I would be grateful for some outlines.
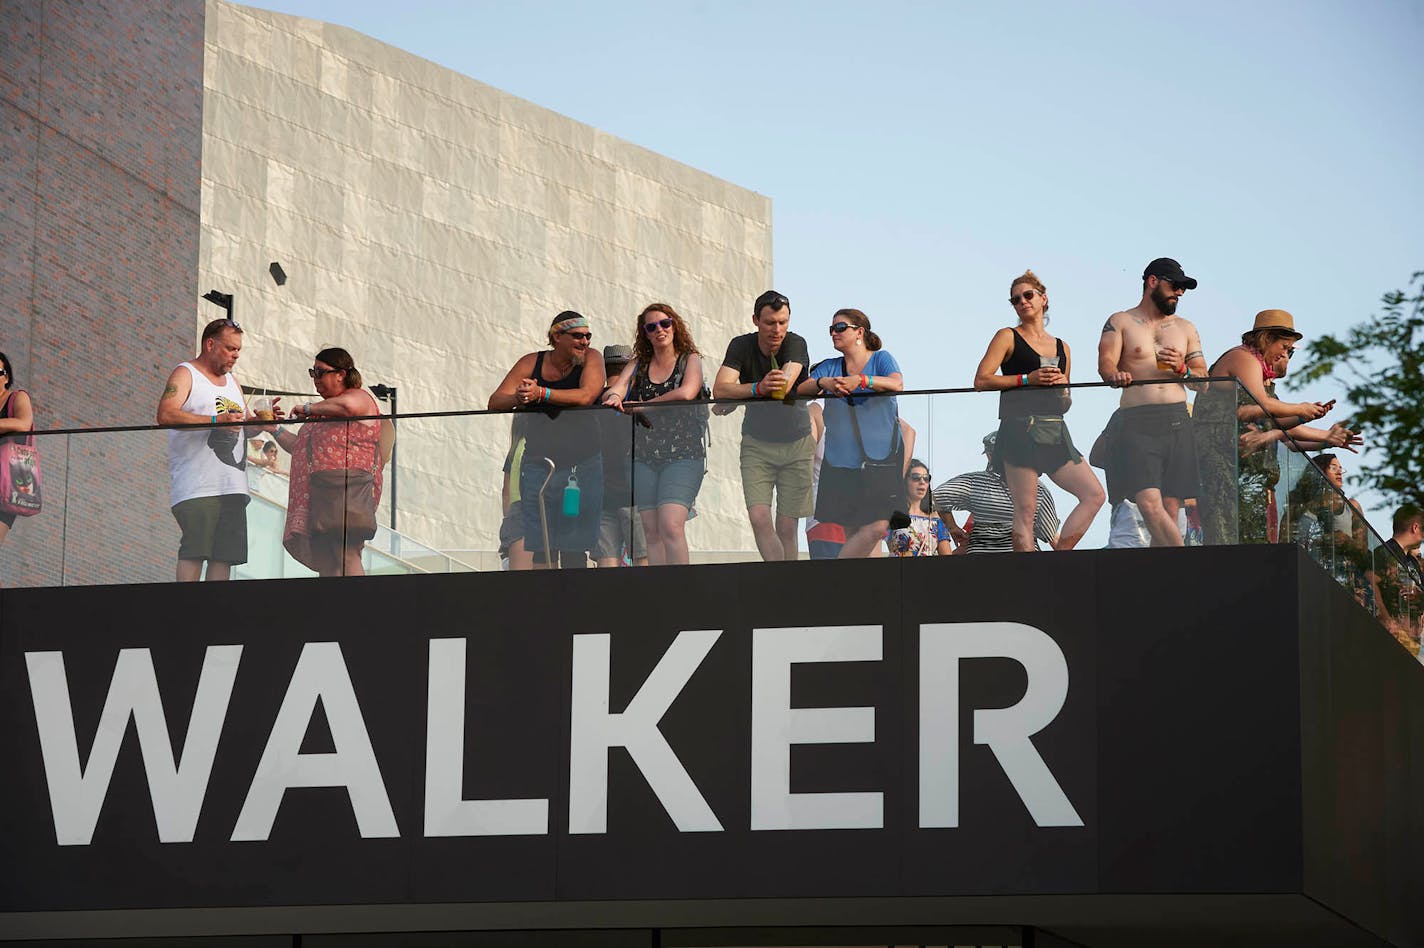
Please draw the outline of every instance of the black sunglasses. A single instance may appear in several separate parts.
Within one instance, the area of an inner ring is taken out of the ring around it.
[[[929,483],[930,479],[930,475],[921,473],[913,473],[906,476],[909,481],[920,483],[919,482]]]
[[[1293,357],[1297,350],[1293,347],[1285,349],[1285,356],[1289,359]]]
[[[1021,294],[1014,296],[1013,294],[1009,299],[1010,305],[1016,305],[1020,302],[1027,303],[1035,299],[1036,291],[1032,289],[1028,289]]]
[[[320,369],[312,368],[307,370],[309,377],[316,380],[328,374],[341,373],[346,370],[331,368],[326,368]]]
[[[591,340],[592,336],[592,331],[584,331],[582,332],[569,330],[562,333],[568,335],[576,340],[585,341]]]
[[[655,321],[644,323],[643,328],[646,333],[650,335],[661,329],[669,329],[673,327],[674,321],[670,318],[665,318]]]
[[[836,334],[844,332],[852,328],[860,328],[846,322],[838,322],[831,325],[829,328],[830,334]]]

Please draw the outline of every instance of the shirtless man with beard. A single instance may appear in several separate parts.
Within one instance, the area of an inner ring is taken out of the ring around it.
[[[1198,281],[1186,275],[1176,260],[1158,257],[1144,269],[1142,298],[1134,308],[1113,314],[1104,325],[1098,351],[1099,372],[1103,380],[1116,387],[1124,387],[1107,468],[1110,494],[1127,497],[1136,503],[1156,546],[1183,546],[1183,539],[1177,528],[1177,512],[1183,501],[1198,496],[1199,476],[1193,432],[1183,384],[1130,385],[1134,382],[1158,379],[1183,379],[1204,376],[1207,368],[1196,326],[1175,314],[1181,294],[1197,287]]]

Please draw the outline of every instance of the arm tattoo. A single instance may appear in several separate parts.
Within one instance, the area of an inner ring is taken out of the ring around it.
[[[1186,354],[1184,361],[1190,362],[1194,359],[1200,358],[1204,359],[1204,355],[1203,351],[1198,349],[1199,350],[1194,350]]]
[[[1116,332],[1116,327],[1113,325],[1110,317],[1105,323],[1102,329],[1102,333]]]
[[[166,386],[160,400],[165,400],[176,394],[177,390],[176,385],[170,382]]]

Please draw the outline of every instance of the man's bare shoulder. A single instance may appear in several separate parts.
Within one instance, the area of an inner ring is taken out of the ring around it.
[[[1116,311],[1108,317],[1102,329],[1102,333],[1119,332],[1129,327],[1135,323],[1142,321],[1134,316],[1135,310]]]

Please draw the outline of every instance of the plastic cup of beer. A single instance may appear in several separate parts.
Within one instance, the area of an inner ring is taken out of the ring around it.
[[[774,387],[767,393],[771,399],[783,400],[786,396],[789,388],[789,382],[784,382]]]
[[[271,421],[275,420],[273,409],[272,400],[266,397],[257,398],[253,403],[253,411],[255,416],[259,419],[265,421]]]
[[[1055,369],[1059,368],[1059,359],[1055,356],[1044,356],[1040,355],[1040,362],[1041,368],[1051,368]]]
[[[1167,371],[1171,371],[1175,369],[1175,366],[1169,361],[1164,360],[1159,349],[1156,355],[1156,365],[1159,370]]]

